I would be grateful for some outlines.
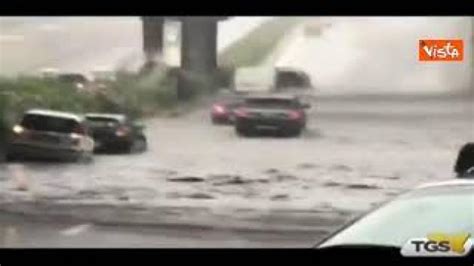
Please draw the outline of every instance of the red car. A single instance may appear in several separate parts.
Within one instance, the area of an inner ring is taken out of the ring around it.
[[[239,101],[221,101],[213,104],[211,108],[211,119],[213,124],[232,124],[234,120],[234,114],[233,112],[235,108],[239,106]]]

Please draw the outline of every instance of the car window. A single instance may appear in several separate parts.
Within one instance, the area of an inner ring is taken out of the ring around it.
[[[465,232],[474,234],[474,188],[441,189],[428,189],[428,191],[418,192],[411,194],[389,203],[358,221],[321,245],[322,247],[327,246],[353,244],[390,245],[401,246],[408,240],[412,238],[422,238],[433,232],[454,233]]]
[[[120,122],[116,119],[112,118],[100,117],[87,117],[86,119],[90,127],[114,127],[120,124]]]
[[[267,108],[265,107],[272,108],[276,107],[283,108],[293,108],[298,106],[298,102],[293,99],[284,99],[266,98],[260,99],[254,98],[250,98],[245,100],[245,105],[254,107],[253,106],[261,108]]]
[[[71,119],[41,115],[31,114],[27,114],[23,119],[21,123],[22,126],[28,129],[40,131],[46,131],[55,132],[68,133],[72,132],[79,123],[75,120]]]

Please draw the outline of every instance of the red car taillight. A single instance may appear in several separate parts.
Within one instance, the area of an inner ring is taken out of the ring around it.
[[[119,127],[116,131],[116,135],[120,137],[122,137],[128,135],[130,132],[130,128],[129,128],[125,126],[123,126]]]
[[[85,135],[86,134],[86,130],[84,126],[82,125],[77,125],[75,128],[74,126],[73,133],[81,135]]]
[[[297,120],[302,119],[303,115],[300,111],[289,111],[288,114],[288,118],[293,120]]]
[[[225,106],[224,106],[220,104],[214,104],[212,108],[213,112],[216,113],[222,114],[226,113],[226,109]]]

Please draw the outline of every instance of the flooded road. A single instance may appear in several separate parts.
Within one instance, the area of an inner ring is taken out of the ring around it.
[[[239,247],[310,246],[354,216],[385,200],[422,183],[453,178],[452,168],[459,148],[467,141],[472,140],[474,113],[472,100],[457,98],[446,99],[419,97],[393,99],[387,96],[371,99],[332,96],[313,101],[307,129],[300,138],[287,138],[266,136],[247,138],[237,137],[232,127],[211,125],[207,105],[181,117],[169,118],[154,118],[147,121],[146,133],[149,140],[150,150],[142,154],[126,155],[97,155],[92,164],[81,164],[25,162],[4,164],[0,166],[0,210],[43,219],[54,216],[54,222],[44,221],[30,230],[36,231],[43,227],[59,231],[54,224],[64,220],[72,224],[94,224],[94,234],[89,229],[77,234],[85,236],[78,242],[43,240],[44,245],[101,246],[127,246],[143,238],[142,245],[182,247]],[[111,235],[129,235],[118,242],[105,238],[100,241],[93,240],[107,233],[105,228],[117,232]],[[35,246],[33,232],[22,244]]]

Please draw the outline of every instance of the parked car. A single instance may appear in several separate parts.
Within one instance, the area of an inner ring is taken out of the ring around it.
[[[88,129],[84,118],[78,115],[70,113],[48,110],[42,110],[36,109],[25,112],[20,122],[13,127],[11,136],[8,142],[6,156],[7,160],[24,159],[50,159],[74,161],[81,160],[91,160],[94,146],[94,140],[88,134]]]
[[[456,234],[460,233],[474,235],[474,180],[455,180],[426,184],[404,194],[351,222],[336,232],[327,237],[317,244],[316,248],[328,251],[340,251],[345,249],[372,250],[395,254],[400,254],[410,239],[426,238],[435,233]]]
[[[95,142],[95,146],[94,150],[97,152],[104,151],[113,151],[128,152],[145,151],[147,148],[147,140],[143,132],[144,126],[131,120],[128,116],[121,114],[88,113],[86,117],[90,130]]]
[[[299,136],[306,125],[306,114],[305,109],[310,108],[309,104],[302,103],[297,96],[273,95],[261,96],[249,96],[245,98],[243,102],[238,108],[234,110],[235,120],[235,131],[240,135],[247,136],[263,130],[276,130],[287,135]]]

